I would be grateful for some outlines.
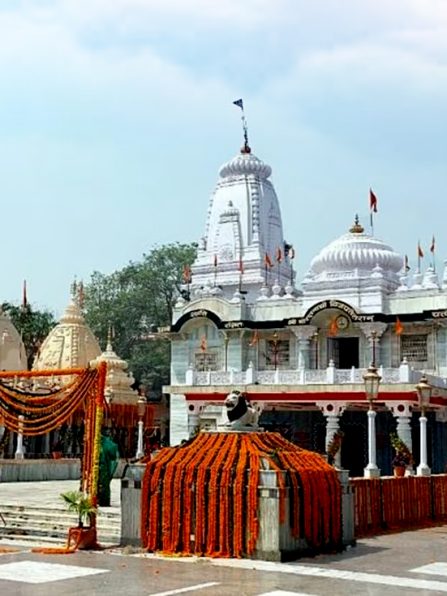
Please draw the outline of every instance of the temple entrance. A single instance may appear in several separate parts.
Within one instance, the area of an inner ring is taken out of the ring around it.
[[[335,367],[341,369],[349,369],[353,367],[358,368],[359,366],[359,339],[356,337],[343,337],[341,338],[328,338],[327,352],[328,356],[328,364],[331,359],[334,363]]]

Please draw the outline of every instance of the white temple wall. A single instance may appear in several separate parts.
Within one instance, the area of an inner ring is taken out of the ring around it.
[[[181,394],[171,394],[170,399],[170,416],[169,439],[170,446],[179,445],[182,440],[187,440],[189,435],[188,430],[188,410],[185,396]]]

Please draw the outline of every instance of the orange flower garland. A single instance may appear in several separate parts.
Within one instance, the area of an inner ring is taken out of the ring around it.
[[[275,433],[214,433],[202,432],[192,442],[177,448],[164,449],[147,465],[142,488],[142,541],[147,550],[188,555],[192,553],[210,556],[249,556],[255,552],[259,531],[258,508],[258,491],[261,460],[277,473],[277,483],[280,493],[280,512],[278,522],[285,523],[285,496],[288,485],[290,492],[290,522],[292,534],[296,537],[304,538],[311,549],[339,547],[341,538],[341,490],[335,470],[318,455],[298,448]]]

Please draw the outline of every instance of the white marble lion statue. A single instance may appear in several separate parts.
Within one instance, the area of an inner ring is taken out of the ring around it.
[[[247,427],[253,429],[258,427],[258,419],[259,415],[257,411],[240,391],[235,390],[228,394],[224,401],[224,405],[227,411],[228,421],[227,425],[233,429],[238,430],[242,430]]]

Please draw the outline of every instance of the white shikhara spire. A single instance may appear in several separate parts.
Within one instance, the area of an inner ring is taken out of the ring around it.
[[[211,197],[207,218],[205,235],[199,247],[197,258],[192,268],[192,290],[203,287],[220,287],[224,293],[229,295],[238,287],[242,286],[249,291],[256,291],[266,282],[265,265],[265,255],[269,255],[272,265],[267,277],[267,283],[285,286],[290,282],[291,266],[285,254],[287,245],[284,240],[280,207],[274,188],[269,178],[272,172],[271,167],[251,153],[247,140],[240,153],[220,168],[218,183]]]

